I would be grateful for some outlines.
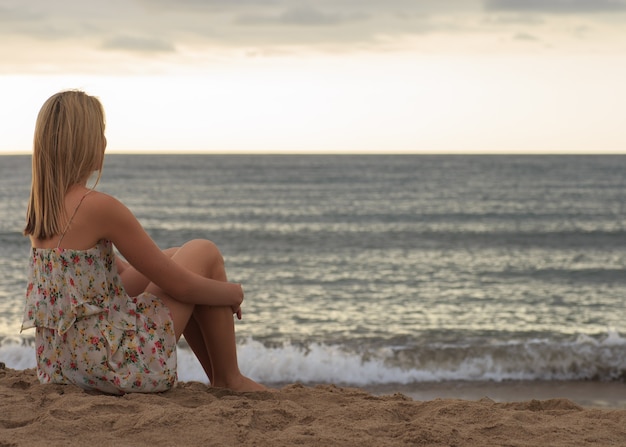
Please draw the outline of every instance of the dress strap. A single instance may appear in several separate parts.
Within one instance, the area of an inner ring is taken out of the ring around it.
[[[58,249],[67,231],[68,231],[72,221],[76,214],[80,206],[85,198],[92,190],[90,189],[82,196],[79,202],[75,208],[61,235],[56,247]]]

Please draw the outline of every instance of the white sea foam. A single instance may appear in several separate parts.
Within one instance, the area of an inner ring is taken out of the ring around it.
[[[266,383],[334,383],[358,386],[388,384],[402,384],[454,380],[484,381],[523,380],[622,380],[626,372],[626,338],[613,331],[600,339],[581,334],[572,342],[551,343],[546,340],[535,340],[514,345],[508,342],[494,349],[487,347],[481,351],[456,349],[448,358],[442,357],[438,363],[427,361],[398,366],[391,363],[394,349],[389,348],[365,359],[358,353],[346,351],[343,347],[314,344],[304,347],[289,344],[279,347],[267,347],[257,341],[250,339],[244,341],[238,347],[240,370],[254,379]],[[10,343],[0,346],[0,361],[14,369],[35,368],[35,353],[32,347]],[[178,348],[179,377],[180,381],[193,381],[208,382],[202,367],[189,349]]]
[[[36,360],[34,348],[14,343],[10,343],[8,344],[3,344],[0,348],[0,362],[4,362],[7,367],[19,370],[31,368],[36,368]]]

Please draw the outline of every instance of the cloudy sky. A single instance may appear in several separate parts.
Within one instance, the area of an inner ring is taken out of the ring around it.
[[[34,123],[39,107],[53,92],[78,87],[101,98],[107,112],[109,151],[232,152],[545,152],[626,153],[626,0],[106,0],[0,0],[0,152],[30,152]]]

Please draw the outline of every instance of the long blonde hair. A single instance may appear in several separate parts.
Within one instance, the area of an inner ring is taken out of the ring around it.
[[[37,117],[34,135],[32,163],[32,182],[24,235],[29,235],[41,239],[47,239],[59,234],[63,231],[61,227],[66,217],[64,199],[67,192],[72,185],[86,182],[94,172],[98,171],[96,184],[100,178],[106,144],[104,133],[105,119],[103,107],[98,99],[81,91],[72,90],[58,93],[49,98],[43,105]]]

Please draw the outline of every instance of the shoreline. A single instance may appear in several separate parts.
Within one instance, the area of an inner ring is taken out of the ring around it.
[[[626,410],[626,383],[615,381],[611,382],[591,381],[584,380],[578,381],[521,381],[512,381],[489,382],[483,381],[454,381],[419,383],[408,385],[395,385],[363,386],[364,389],[376,395],[382,395],[396,392],[404,394],[418,401],[455,398],[465,400],[478,400],[485,398],[501,403],[533,400],[566,399],[586,408],[611,409],[619,409]]]
[[[488,399],[498,403],[521,402],[535,400],[566,399],[582,407],[590,409],[621,410],[626,410],[626,382],[606,382],[582,380],[548,381],[505,380],[497,382],[493,381],[457,381],[421,382],[406,384],[362,385],[318,383],[301,383],[305,387],[328,386],[335,386],[361,389],[375,396],[383,396],[397,394],[401,394],[413,400],[422,402],[440,399],[455,399],[473,401]],[[279,389],[294,384],[283,382],[266,384],[270,387]]]
[[[485,397],[478,400],[465,400],[458,397],[469,389],[461,386],[448,390],[457,397],[419,401],[397,391],[388,395],[376,395],[367,390],[330,385],[307,386],[299,384],[288,384],[273,392],[237,393],[225,389],[213,388],[199,382],[182,382],[174,389],[164,393],[112,396],[83,390],[72,385],[40,385],[33,370],[0,369],[0,445],[14,446],[85,445],[113,446],[122,445],[148,446],[183,445],[308,446],[321,445],[363,446],[370,445],[400,446],[411,445],[484,447],[493,445],[528,446],[534,445],[567,446],[623,446],[626,441],[626,409],[585,408],[566,398],[502,403]]]

